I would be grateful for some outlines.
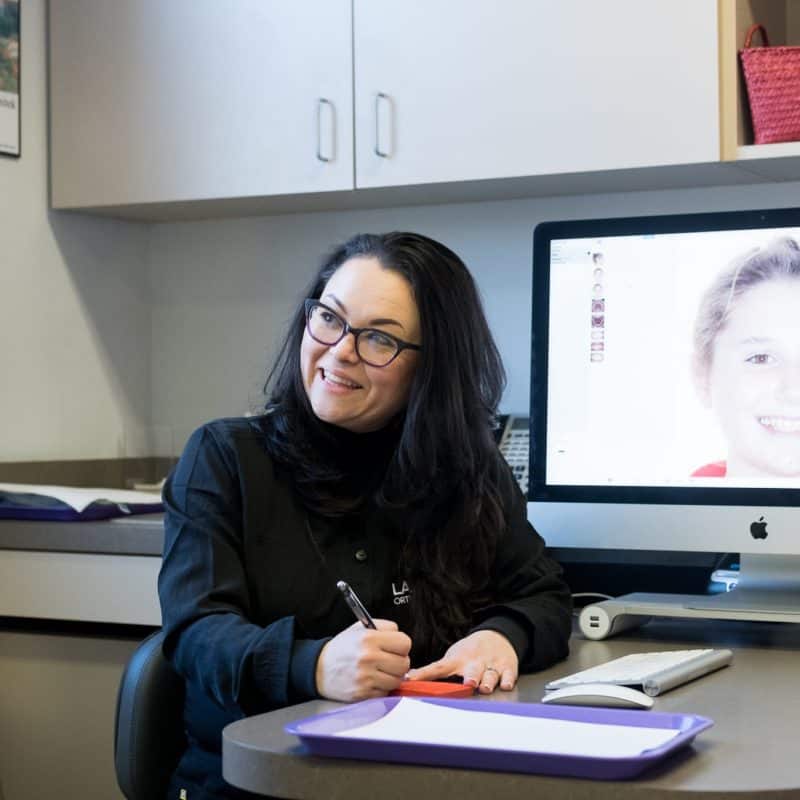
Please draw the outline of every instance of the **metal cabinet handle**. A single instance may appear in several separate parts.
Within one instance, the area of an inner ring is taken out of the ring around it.
[[[331,101],[325,98],[319,98],[317,106],[317,149],[316,156],[319,161],[327,163],[331,162],[335,159],[336,139],[336,123],[335,106]],[[329,111],[330,116],[329,155],[323,155],[322,139],[323,140],[322,124],[323,112],[326,107]]]
[[[375,95],[375,146],[374,151],[377,156],[384,158],[390,158],[392,155],[392,139],[393,115],[393,101],[387,94],[380,92]],[[388,111],[388,123],[387,138],[389,143],[389,147],[381,147],[381,138],[380,109],[382,104],[385,105]]]

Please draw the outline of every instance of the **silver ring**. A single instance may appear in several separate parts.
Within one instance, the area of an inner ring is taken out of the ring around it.
[[[491,666],[487,666],[484,668],[484,672],[490,672],[488,671],[494,672],[499,674],[498,670],[495,668]]]

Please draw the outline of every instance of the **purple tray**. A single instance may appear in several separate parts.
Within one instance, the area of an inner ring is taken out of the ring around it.
[[[637,756],[618,758],[565,755],[537,752],[512,752],[481,747],[446,746],[409,742],[387,742],[338,737],[332,734],[373,722],[388,713],[402,698],[392,697],[364,701],[330,712],[295,721],[284,727],[288,733],[298,736],[311,755],[367,760],[567,776],[609,780],[631,778],[691,742],[698,733],[714,724],[711,720],[700,716],[633,710],[458,699],[426,699],[422,702],[477,712],[488,712],[550,719],[652,728],[656,727],[672,729],[680,732],[664,745],[645,751]]]
[[[91,504],[80,512],[64,503],[47,507],[37,508],[29,506],[17,506],[13,507],[0,505],[0,519],[19,520],[60,521],[68,522],[77,521],[94,521],[139,514],[146,514],[164,511],[163,503],[147,504],[121,504],[106,502]]]

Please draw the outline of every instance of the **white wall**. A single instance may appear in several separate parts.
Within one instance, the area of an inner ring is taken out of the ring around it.
[[[26,0],[22,5],[21,76],[22,154],[20,159],[0,157],[0,461],[99,458],[135,454],[148,427],[150,408],[150,320],[146,264],[147,226],[48,212],[46,66],[46,0]]]
[[[259,403],[262,382],[289,313],[324,251],[358,230],[414,229],[444,241],[464,258],[477,278],[510,378],[502,409],[523,412],[528,405],[531,241],[534,224],[546,219],[796,205],[800,183],[589,196],[563,196],[502,202],[306,214],[152,226],[47,211],[45,0],[25,0],[22,24],[22,159],[0,158],[0,460],[49,460],[179,452],[191,428],[214,416],[240,413]]]
[[[151,230],[150,255],[153,307],[153,419],[155,427],[179,449],[192,427],[212,417],[240,413],[259,402],[261,386],[287,319],[321,257],[335,243],[359,231],[413,230],[438,238],[462,256],[475,275],[484,297],[487,313],[507,367],[509,382],[502,406],[507,412],[528,410],[532,233],[536,223],[550,219],[688,212],[794,205],[800,195],[800,184],[780,184],[571,197],[567,196],[500,202],[291,215],[223,221],[156,225]]]

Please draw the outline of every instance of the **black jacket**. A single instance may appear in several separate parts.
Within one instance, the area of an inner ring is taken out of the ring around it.
[[[201,427],[191,437],[163,492],[166,507],[164,556],[159,581],[166,654],[186,682],[185,723],[190,744],[173,783],[174,791],[187,786],[190,800],[242,796],[222,781],[220,765],[221,729],[239,718],[316,697],[315,672],[317,658],[324,643],[355,620],[336,587],[338,579],[349,582],[374,617],[392,619],[404,630],[414,596],[399,565],[404,535],[387,511],[372,510],[333,521],[306,512],[290,486],[278,477],[265,447],[264,429],[270,418],[221,419]],[[544,543],[527,522],[525,501],[505,464],[504,498],[511,523],[499,542],[491,577],[495,602],[476,615],[474,629],[488,628],[505,633],[518,653],[521,671],[538,670],[566,656],[570,627],[570,599],[558,565],[544,554]],[[416,667],[443,654],[412,652]]]

